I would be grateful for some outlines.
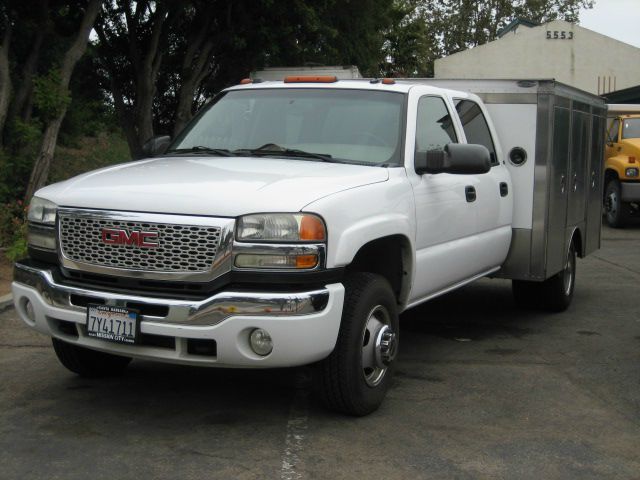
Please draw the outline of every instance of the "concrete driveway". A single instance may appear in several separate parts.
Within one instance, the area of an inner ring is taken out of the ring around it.
[[[12,309],[0,314],[0,473],[2,479],[273,479],[420,479],[449,478],[567,479],[640,478],[640,227],[623,230],[604,229],[602,250],[579,262],[574,305],[566,313],[551,315],[517,310],[512,302],[509,281],[486,279],[404,314],[401,323],[401,353],[395,383],[382,409],[369,417],[356,419],[325,412],[311,393],[310,368],[257,372],[199,369],[134,361],[121,379],[81,380],[59,365],[48,340],[22,326]]]

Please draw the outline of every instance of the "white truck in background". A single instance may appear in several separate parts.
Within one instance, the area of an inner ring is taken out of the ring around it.
[[[101,169],[39,190],[29,209],[29,258],[16,263],[13,291],[17,311],[27,325],[51,337],[60,363],[79,375],[97,376],[121,373],[132,358],[201,366],[259,368],[316,364],[317,389],[329,409],[361,416],[377,409],[389,388],[399,346],[398,316],[402,311],[484,276],[511,278],[517,303],[559,311],[568,307],[574,292],[576,259],[599,248],[602,199],[602,168],[605,110],[602,99],[552,81],[340,80],[328,75],[295,76],[272,82],[248,80],[217,95],[170,145],[167,138],[153,139],[146,148],[151,158]]]

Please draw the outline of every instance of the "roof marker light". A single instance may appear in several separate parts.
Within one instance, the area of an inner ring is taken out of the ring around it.
[[[337,82],[337,76],[309,76],[297,75],[295,76],[286,76],[284,79],[284,83],[332,83]]]
[[[392,85],[396,83],[394,79],[390,78],[383,78],[381,82],[386,85]]]
[[[253,82],[251,78],[245,78],[240,81],[240,85],[243,85],[252,84]]]

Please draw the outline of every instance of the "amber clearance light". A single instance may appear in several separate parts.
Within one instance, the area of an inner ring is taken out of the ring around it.
[[[286,76],[284,79],[284,83],[332,83],[337,82],[337,76],[308,76],[298,75],[296,76]]]

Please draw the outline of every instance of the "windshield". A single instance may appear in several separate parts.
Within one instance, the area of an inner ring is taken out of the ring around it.
[[[328,160],[338,162],[377,165],[400,164],[401,134],[404,95],[400,93],[357,90],[288,88],[284,89],[257,89],[230,91],[212,102],[180,135],[172,145],[170,151],[195,149],[203,152],[213,149],[224,150],[232,153],[263,156],[278,152],[279,156],[301,158],[308,160]],[[319,154],[302,157],[304,153]]]
[[[624,119],[623,121],[622,138],[625,139],[636,138],[640,138],[640,118],[632,118],[628,119]]]

